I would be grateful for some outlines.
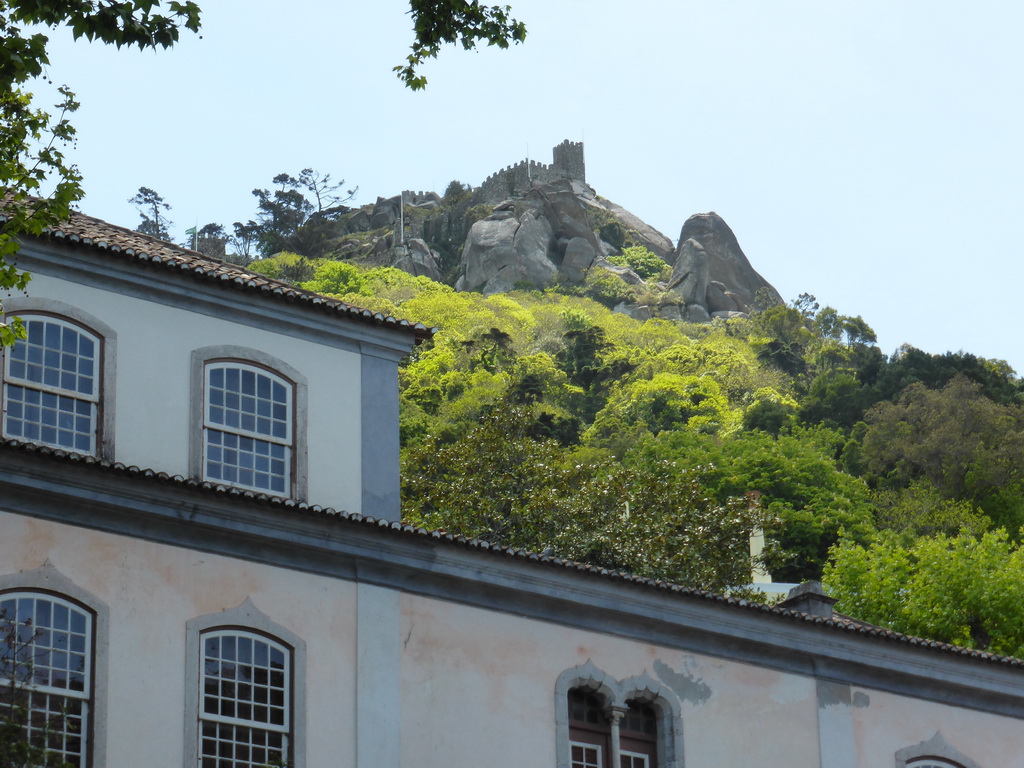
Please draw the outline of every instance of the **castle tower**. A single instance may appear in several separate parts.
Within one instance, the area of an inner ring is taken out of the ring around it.
[[[553,161],[552,168],[565,178],[586,182],[583,143],[566,140],[553,148]]]

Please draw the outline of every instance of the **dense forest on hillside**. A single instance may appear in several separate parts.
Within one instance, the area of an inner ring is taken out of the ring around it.
[[[201,250],[248,264],[251,269],[373,310],[419,321],[441,329],[400,367],[403,516],[411,523],[706,589],[734,591],[751,580],[749,536],[763,530],[767,544],[755,562],[780,583],[822,578],[841,611],[897,630],[1001,653],[1024,654],[1024,604],[1017,598],[1024,575],[1024,549],[1019,549],[1024,512],[1024,384],[1005,363],[958,351],[935,355],[906,346],[887,358],[864,318],[842,314],[805,294],[788,304],[762,295],[751,311],[705,323],[631,317],[622,306],[658,307],[674,299],[665,292],[669,265],[607,216],[589,223],[616,252],[577,280],[483,296],[392,267],[394,226],[354,230],[351,223],[372,210],[345,208],[340,185],[312,171],[278,177],[276,191],[254,190],[260,215],[228,236],[215,224],[191,234]],[[470,188],[453,181],[440,206],[429,210],[406,205],[404,215],[434,237],[450,275],[467,227],[492,208],[471,205]],[[163,200],[151,190],[141,210],[144,226],[160,230]]]
[[[418,348],[400,369],[404,516],[411,523],[719,591],[749,581],[748,540],[751,529],[763,528],[769,543],[760,560],[778,582],[823,577],[844,610],[864,619],[932,637],[1003,652],[1021,653],[1024,635],[1015,589],[1024,571],[1017,545],[1024,520],[1024,415],[1021,383],[1006,364],[962,352],[933,355],[907,346],[888,358],[875,346],[873,332],[861,318],[845,316],[805,295],[790,305],[771,306],[752,316],[705,324],[633,319],[610,311],[607,286],[588,284],[569,295],[557,288],[482,296],[389,268],[281,254],[252,265],[269,275],[309,274],[303,287],[440,328],[433,341]]]

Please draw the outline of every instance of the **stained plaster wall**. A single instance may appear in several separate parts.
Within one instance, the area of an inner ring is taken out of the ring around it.
[[[685,768],[756,765],[760,768],[874,768],[894,765],[896,751],[919,743],[940,731],[948,742],[982,766],[1014,766],[1024,752],[1024,730],[1015,719],[830,682],[707,655],[666,648],[431,599],[402,596],[402,712],[402,765],[441,766],[474,764],[483,753],[491,766],[555,765],[555,682],[563,671],[589,661],[618,680],[643,674],[672,690],[681,704]]]
[[[47,562],[77,586],[92,593],[109,607],[108,682],[106,701],[106,766],[182,766],[185,747],[185,627],[189,619],[237,607],[248,599],[274,622],[296,633],[306,644],[305,766],[356,766],[356,642],[357,588],[353,583],[17,516],[0,511],[0,575],[37,569]]]
[[[938,731],[947,742],[983,768],[1021,765],[1024,759],[1024,728],[1019,720],[922,701],[909,708],[904,698],[883,692],[854,688],[851,692],[851,705],[841,707],[843,717],[850,720],[850,731],[858,754],[863,756],[861,765],[891,765],[894,751],[929,740]]]
[[[894,755],[941,732],[946,741],[981,767],[1015,765],[1024,751],[1024,730],[1017,719],[774,669],[732,659],[727,641],[718,653],[688,651],[685,629],[669,647],[501,611],[414,594],[402,590],[202,552],[203,529],[195,529],[195,550],[177,547],[0,512],[0,575],[33,570],[46,563],[109,606],[107,725],[107,765],[180,765],[184,751],[185,625],[190,619],[230,609],[249,600],[273,621],[306,641],[305,758],[299,765],[445,768],[477,764],[483,754],[491,766],[556,765],[556,682],[565,671],[589,662],[617,681],[643,676],[678,700],[683,735],[681,768],[756,765],[760,768],[874,768],[894,765]],[[146,739],[126,738],[123,734],[146,734]]]
[[[189,473],[191,351],[202,347],[225,345],[251,348],[277,358],[301,373],[308,381],[308,501],[353,512],[362,512],[361,354],[324,345],[275,331],[273,314],[265,314],[265,325],[254,326],[110,290],[75,283],[34,270],[29,299],[6,302],[13,308],[31,307],[40,300],[53,299],[77,307],[112,327],[117,335],[114,460],[188,477]],[[269,312],[273,305],[263,302]]]

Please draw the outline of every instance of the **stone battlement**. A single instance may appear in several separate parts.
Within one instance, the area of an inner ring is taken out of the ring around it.
[[[550,165],[527,159],[508,166],[488,176],[476,191],[475,199],[479,202],[495,204],[507,199],[525,194],[531,187],[534,182],[548,183],[562,179],[586,182],[583,143],[566,140],[552,149],[553,161]]]

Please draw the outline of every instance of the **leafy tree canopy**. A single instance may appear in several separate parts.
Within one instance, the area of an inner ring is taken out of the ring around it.
[[[4,221],[0,222],[0,292],[25,289],[29,277],[11,262],[23,235],[37,235],[67,217],[72,204],[83,197],[80,173],[63,153],[76,134],[68,116],[79,107],[72,90],[62,86],[59,90],[61,98],[53,115],[35,105],[26,87],[34,79],[42,76],[49,62],[47,51],[48,36],[40,28],[69,27],[74,37],[116,45],[144,48],[170,47],[177,41],[181,30],[199,31],[201,10],[192,2],[145,0],[76,0],[67,3],[53,0],[3,0],[0,4],[0,186],[3,190]],[[20,332],[19,324],[0,325],[0,345],[12,343]]]
[[[511,16],[511,8],[507,5],[486,5],[474,0],[410,0],[410,14],[413,20],[415,39],[405,63],[393,68],[399,78],[412,90],[424,89],[428,80],[417,70],[428,58],[436,58],[442,45],[459,43],[466,50],[474,49],[479,41],[506,49],[510,43],[522,43],[526,36],[526,26]]]
[[[858,618],[903,632],[1000,654],[1024,655],[1024,603],[1020,599],[1020,586],[1024,579],[1024,549],[1012,543],[1002,529],[976,537],[967,533],[918,538],[907,546],[894,534],[884,534],[868,545],[845,542],[833,549],[831,562],[825,566],[824,583],[829,593],[838,598],[837,609]]]
[[[750,582],[749,536],[752,530],[773,527],[775,518],[749,499],[741,497],[720,502],[708,495],[694,476],[668,460],[645,468],[627,468],[611,460],[583,461],[555,441],[535,436],[538,421],[534,410],[504,401],[457,441],[445,444],[431,438],[404,454],[403,473],[404,518],[411,522],[518,548],[523,548],[719,591]],[[769,549],[758,563],[769,565],[773,554]]]

